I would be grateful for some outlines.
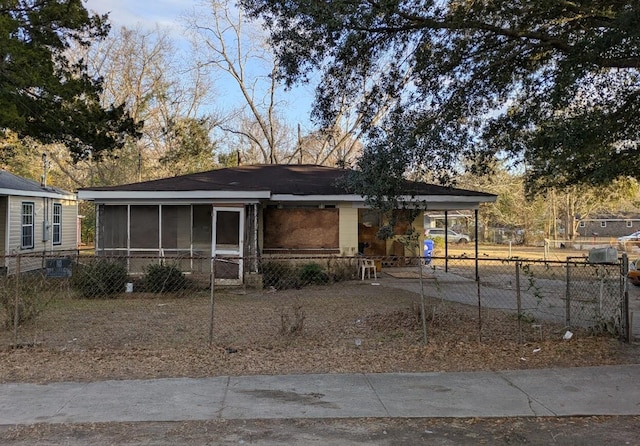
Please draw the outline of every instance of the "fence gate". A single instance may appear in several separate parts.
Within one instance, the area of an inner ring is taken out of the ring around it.
[[[628,283],[626,275],[628,270],[628,257],[624,254],[617,262],[595,263],[584,262],[584,258],[567,258],[567,274],[566,307],[565,311],[567,327],[576,326],[592,327],[595,331],[599,331],[629,339],[630,335],[628,288]]]

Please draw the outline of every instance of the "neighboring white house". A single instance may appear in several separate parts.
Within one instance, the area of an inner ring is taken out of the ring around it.
[[[9,173],[0,169],[0,274],[12,274],[16,267],[16,256],[20,255],[24,257],[21,261],[20,270],[24,271],[43,268],[46,254],[68,252],[77,250],[77,227],[78,209],[75,194]]]

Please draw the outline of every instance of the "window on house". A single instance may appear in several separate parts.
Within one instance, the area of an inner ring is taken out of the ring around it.
[[[62,242],[62,205],[59,203],[53,203],[53,212],[52,231],[53,229],[52,238],[52,243],[55,245],[60,245]]]
[[[580,221],[579,226],[579,227],[583,228],[586,227],[586,222],[582,221]]]
[[[626,227],[628,228],[632,228],[633,226],[633,225],[632,221],[626,221]]]
[[[600,225],[602,228],[606,228],[607,224],[606,225],[606,221],[601,221]]]
[[[29,249],[34,247],[34,203],[30,202],[22,202],[21,227],[21,249]]]

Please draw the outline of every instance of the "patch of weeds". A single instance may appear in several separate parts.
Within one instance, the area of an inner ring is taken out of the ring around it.
[[[14,275],[11,280],[5,277],[0,285],[0,305],[4,310],[2,323],[6,329],[15,328],[17,314],[17,325],[19,326],[26,322],[33,320],[43,311],[50,299],[47,292],[47,283],[44,277],[40,273],[22,274],[16,286],[16,279]]]
[[[280,335],[287,337],[294,337],[298,336],[302,333],[306,316],[302,303],[296,300],[291,306],[291,308],[280,308],[280,327],[279,331]]]

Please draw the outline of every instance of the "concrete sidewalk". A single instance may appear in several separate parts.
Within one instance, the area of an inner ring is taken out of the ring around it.
[[[488,372],[371,374],[348,374],[257,376],[110,381],[85,383],[19,384],[0,384],[0,424],[172,421],[226,419],[398,417],[500,417],[523,416],[618,415],[640,415],[640,365]]]

